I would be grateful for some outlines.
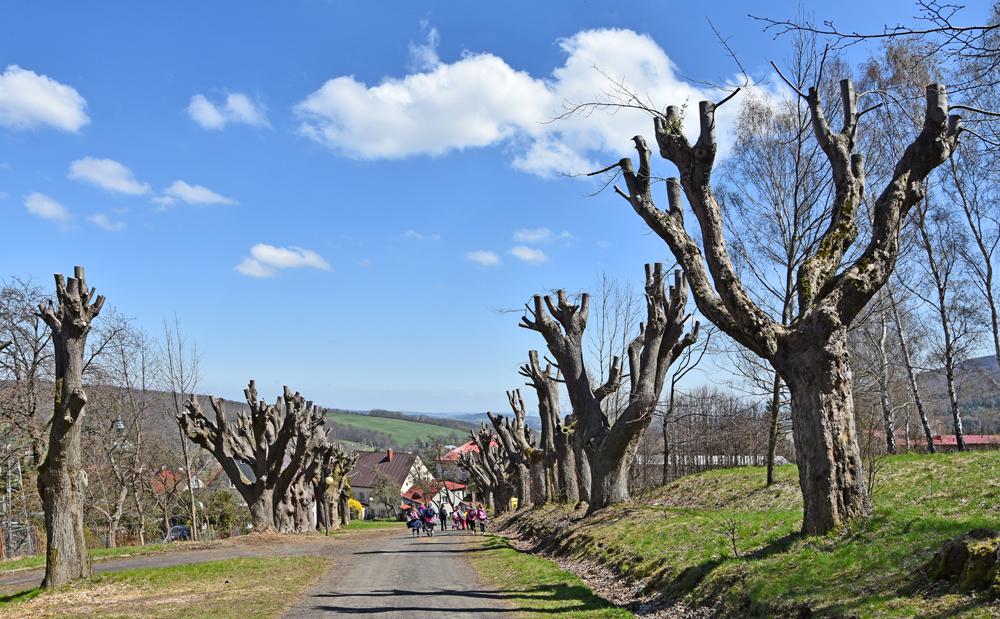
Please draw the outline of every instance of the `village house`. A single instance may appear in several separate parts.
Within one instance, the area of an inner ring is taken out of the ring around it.
[[[357,453],[357,463],[349,475],[354,498],[363,505],[365,518],[373,518],[395,516],[390,510],[395,510],[403,494],[412,488],[418,480],[433,480],[433,475],[416,454],[388,450],[382,451]],[[388,505],[382,499],[388,499],[388,496],[379,496],[380,484],[390,485],[394,491],[392,502]]]

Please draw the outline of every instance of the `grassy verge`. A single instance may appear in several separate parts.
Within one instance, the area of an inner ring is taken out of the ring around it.
[[[505,524],[547,541],[549,550],[569,556],[594,556],[625,576],[648,583],[649,590],[696,605],[711,605],[727,616],[793,616],[807,608],[817,616],[903,617],[996,617],[1000,609],[983,595],[961,594],[927,581],[918,570],[945,541],[979,527],[1000,529],[1000,455],[996,452],[898,456],[890,458],[874,492],[874,516],[824,537],[800,537],[801,511],[795,467],[780,467],[776,487],[763,488],[763,470],[751,468],[719,470],[689,477],[638,496],[635,505],[606,509],[588,518],[558,506],[512,516]]]
[[[35,589],[0,598],[0,610],[5,617],[17,618],[66,617],[159,617],[176,619],[202,617],[226,618],[265,617],[277,616],[301,593],[319,578],[326,568],[327,560],[317,557],[285,557],[281,558],[243,558],[159,568],[138,569],[102,574],[59,590],[41,592]]]
[[[103,559],[154,554],[170,549],[172,545],[162,544],[152,544],[143,546],[125,546],[113,548],[95,548],[88,551],[92,560],[99,560]],[[28,569],[40,568],[45,566],[45,555],[37,555],[0,562],[0,573]],[[174,548],[179,549],[183,548],[184,542],[177,542]]]
[[[503,538],[492,537],[486,541],[486,551],[473,553],[471,561],[485,584],[508,594],[519,617],[531,618],[552,617],[569,619],[626,618],[634,616],[629,612],[616,607],[596,595],[575,575],[558,567],[555,563],[546,559],[517,551],[509,546]]]
[[[375,520],[352,520],[351,523],[339,529],[341,531],[380,529],[399,527],[401,531],[405,529],[405,524],[398,520],[394,519],[377,519]]]

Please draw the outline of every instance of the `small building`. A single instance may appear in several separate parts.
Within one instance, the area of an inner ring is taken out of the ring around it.
[[[417,455],[412,453],[398,452],[389,449],[385,451],[365,452],[358,452],[356,465],[349,475],[354,498],[361,502],[365,509],[365,516],[373,518],[395,516],[390,510],[394,510],[403,494],[412,488],[418,480],[434,480],[433,476]],[[390,507],[376,495],[379,483],[387,483],[395,489],[394,498]]]

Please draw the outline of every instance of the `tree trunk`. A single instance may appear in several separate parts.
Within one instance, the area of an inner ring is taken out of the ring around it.
[[[781,394],[782,380],[780,375],[776,370],[773,377],[771,399],[769,407],[768,446],[766,469],[766,486],[772,486],[775,481],[774,472],[776,460],[776,453],[780,427],[779,429],[781,401]],[[666,468],[666,461],[664,465]]]
[[[887,325],[884,306],[880,306],[878,311],[879,315],[879,325],[878,354],[879,362],[878,375],[880,408],[882,414],[887,454],[896,454],[895,427],[894,413],[889,398],[889,361],[886,349],[887,331]]]
[[[577,478],[577,471],[575,455],[571,443],[571,437],[564,433],[560,433],[556,438],[557,466],[559,494],[557,499],[562,502],[576,505],[580,499]]]
[[[39,468],[37,483],[43,506],[47,542],[46,571],[42,586],[46,588],[57,587],[92,573],[84,535],[84,505],[87,476],[81,461],[81,435],[87,397],[82,384],[86,339],[93,320],[99,313],[105,299],[99,295],[91,305],[93,290],[87,287],[82,267],[76,267],[73,278],[67,280],[59,273],[55,277],[58,306],[49,303],[39,307],[40,315],[52,331],[55,363],[54,405],[50,428],[47,454]]]
[[[531,477],[530,470],[527,464],[519,463],[516,467],[515,479],[516,487],[516,494],[518,501],[518,509],[520,510],[529,506],[531,498]]]
[[[936,449],[934,444],[933,437],[916,379],[915,371],[911,359],[908,345],[904,335],[897,303],[893,291],[889,287],[888,294],[897,336],[899,342],[902,358],[907,371],[908,381],[925,437],[927,449],[931,453],[935,453]]]
[[[781,366],[776,368],[785,380],[791,393],[793,430],[804,509],[802,531],[807,534],[825,534],[846,520],[867,515],[871,511],[856,434],[853,406],[852,387],[845,328],[835,328],[827,335],[821,326],[809,330],[807,326],[780,341],[777,361]]]
[[[537,506],[542,506],[548,501],[547,488],[547,470],[541,453],[537,453],[537,457],[532,457],[529,469],[530,471],[530,497],[532,505]]]
[[[341,525],[346,526],[350,524],[351,520],[351,515],[349,505],[349,496],[346,492],[341,494],[340,498],[339,513]]]
[[[250,511],[252,527],[254,532],[265,532],[272,531],[275,525],[272,493],[268,490],[264,490],[256,497],[243,497],[247,503]]]
[[[594,455],[590,461],[590,467],[592,478],[591,500],[588,505],[588,513],[613,504],[630,502],[630,497],[628,485],[629,470],[634,459],[635,447],[630,449],[631,457],[624,457],[620,458]]]
[[[181,440],[182,452],[185,464],[185,469],[191,521],[191,534],[193,542],[198,540],[197,516],[190,456],[184,431],[182,427],[178,425]]]
[[[590,463],[587,454],[578,440],[575,439],[576,435],[574,432],[573,448],[577,471],[578,481],[579,501],[589,503],[591,499],[592,480]]]

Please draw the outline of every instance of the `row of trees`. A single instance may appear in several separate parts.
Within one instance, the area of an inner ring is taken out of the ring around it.
[[[347,503],[350,498],[348,474],[354,467],[356,457],[347,455],[337,443],[331,442],[323,428],[326,412],[286,386],[273,405],[259,400],[255,383],[252,379],[244,391],[247,407],[232,419],[228,418],[223,399],[210,396],[209,401],[214,413],[214,420],[205,415],[197,397],[191,395],[178,418],[187,438],[211,453],[248,506],[255,531],[305,532],[339,526],[349,522],[350,514]]]
[[[537,441],[525,422],[526,408],[519,389],[507,392],[514,418],[488,413],[494,431],[484,428],[472,437],[478,449],[464,454],[462,464],[479,485],[497,496],[506,496],[512,489],[520,505],[539,504],[552,500],[575,503],[582,498],[591,511],[629,499],[628,475],[640,440],[653,419],[669,368],[698,337],[698,324],[687,330],[690,316],[686,310],[688,295],[686,280],[680,272],[674,273],[673,284],[667,291],[663,264],[646,264],[645,275],[646,320],[639,325],[638,334],[624,344],[621,354],[613,356],[605,382],[596,383],[585,359],[585,333],[591,307],[588,293],[574,301],[561,289],[554,300],[549,296],[535,295],[519,324],[542,335],[553,358],[543,369],[537,351],[529,351],[528,363],[519,370],[536,393],[542,429]],[[574,414],[562,418],[559,402],[559,385],[565,385]],[[507,503],[501,500],[496,506],[503,510]],[[627,389],[623,397],[609,397]],[[622,357],[627,358],[628,370],[623,367]]]

